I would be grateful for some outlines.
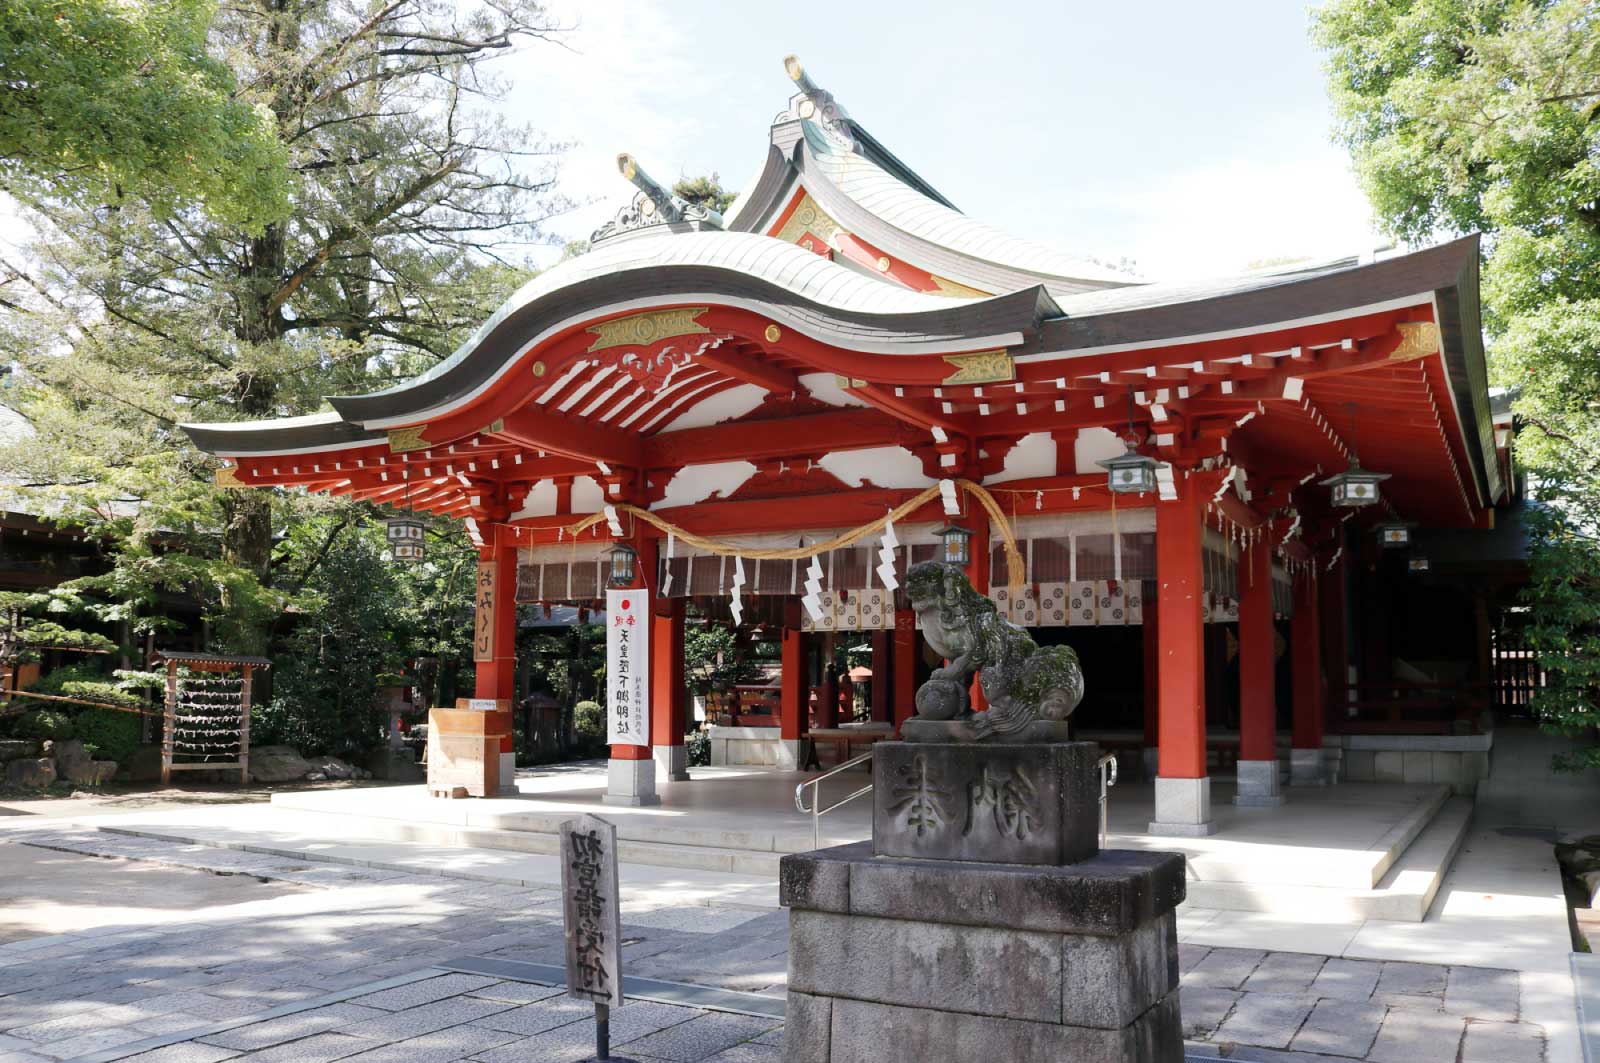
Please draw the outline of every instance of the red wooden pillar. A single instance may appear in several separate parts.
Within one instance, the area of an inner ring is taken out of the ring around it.
[[[626,806],[659,805],[652,745],[610,745],[607,792],[604,798],[605,803]],[[637,532],[631,544],[638,552],[635,575],[632,587],[653,598],[657,579],[658,540],[644,536],[642,530]],[[650,666],[651,677],[650,735],[655,738],[659,710],[655,690],[657,671],[661,666],[652,618]]]
[[[891,632],[886,629],[873,632],[871,642],[871,668],[872,674],[869,697],[871,721],[875,723],[891,722],[890,692],[891,652]]]
[[[809,727],[810,686],[809,681],[808,640],[802,629],[801,604],[792,598],[785,606],[780,648],[779,767],[795,771],[799,766],[801,740]]]
[[[1297,575],[1294,581],[1294,611],[1291,623],[1291,650],[1293,705],[1291,764],[1291,783],[1299,785],[1323,785],[1326,781],[1323,771],[1324,700],[1319,583],[1319,565],[1314,561],[1307,569]]]
[[[1283,802],[1279,778],[1276,738],[1274,631],[1271,574],[1271,551],[1267,542],[1258,542],[1242,551],[1239,566],[1239,615],[1240,747],[1235,804],[1249,806],[1276,806]]]
[[[831,632],[819,639],[821,656],[815,716],[816,726],[822,728],[832,728],[837,726],[839,721],[839,686],[837,677],[833,672],[835,637]]]
[[[991,541],[989,517],[986,513],[978,515],[982,518],[974,520],[970,547],[971,555],[966,571],[973,589],[981,595],[988,595],[991,583]],[[978,675],[974,674],[970,689],[971,708],[975,711],[986,711],[988,707]]]
[[[684,666],[684,638],[685,598],[655,598],[652,609],[651,678],[651,745],[659,775],[670,781],[685,781],[689,778],[685,742],[686,718],[686,692]]]
[[[475,661],[474,699],[495,701],[496,726],[501,729],[499,776],[499,793],[515,792],[514,777],[515,768],[512,729],[512,703],[515,696],[515,675],[517,548],[503,526],[496,525],[492,540],[479,549],[479,566],[477,608],[481,613],[488,590],[490,647],[486,658]]]
[[[897,734],[904,721],[916,713],[915,697],[916,693],[916,658],[917,646],[914,611],[909,609],[897,610],[892,640],[893,650],[893,721]]]
[[[1178,497],[1156,503],[1159,766],[1155,797],[1155,818],[1150,825],[1151,833],[1199,837],[1215,832],[1210,805],[1210,781],[1206,771],[1203,598],[1203,520],[1207,495],[1197,477],[1176,471]]]

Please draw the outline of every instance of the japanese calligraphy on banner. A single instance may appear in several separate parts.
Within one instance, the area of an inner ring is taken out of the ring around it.
[[[586,815],[560,824],[560,843],[568,996],[616,1007],[623,1003],[620,961],[620,928],[615,825],[597,817]]]
[[[607,668],[608,744],[649,745],[649,627],[648,592],[642,589],[608,589],[607,594]]]
[[[492,561],[478,563],[475,596],[474,662],[490,662],[494,660],[495,642],[495,610],[497,590],[496,581],[496,565]]]

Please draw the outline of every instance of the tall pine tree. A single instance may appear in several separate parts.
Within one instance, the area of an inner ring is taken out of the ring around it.
[[[525,277],[516,249],[545,238],[540,223],[564,207],[552,188],[561,147],[496,115],[492,106],[504,88],[491,63],[521,47],[532,53],[560,29],[534,0],[493,0],[459,6],[450,0],[244,0],[217,9],[206,42],[207,57],[231,70],[235,99],[266,119],[283,162],[283,211],[222,212],[134,186],[113,188],[97,199],[53,193],[48,182],[12,184],[40,238],[0,269],[0,356],[17,367],[6,401],[25,415],[34,434],[0,455],[0,467],[58,496],[64,512],[96,527],[119,542],[117,569],[94,586],[110,600],[152,602],[161,589],[200,593],[224,642],[243,653],[264,651],[272,619],[325,552],[274,549],[274,532],[305,515],[349,505],[266,491],[222,491],[211,486],[215,464],[189,447],[178,422],[248,420],[314,412],[327,394],[369,391],[413,375],[440,360]],[[351,522],[345,515],[329,521],[331,536]]]

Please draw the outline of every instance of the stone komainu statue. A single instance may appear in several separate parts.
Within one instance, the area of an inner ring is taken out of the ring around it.
[[[1075,651],[1066,646],[1039,648],[1025,630],[998,615],[994,601],[975,592],[961,567],[939,562],[921,562],[909,568],[906,590],[930,646],[950,663],[934,671],[915,696],[919,717],[940,720],[969,717],[978,739],[1020,732],[1036,721],[1065,721],[1078,705],[1084,692],[1084,679]],[[983,713],[970,713],[968,685],[975,671],[990,709]]]

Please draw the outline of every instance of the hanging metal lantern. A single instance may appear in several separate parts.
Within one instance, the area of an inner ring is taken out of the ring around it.
[[[1378,528],[1378,536],[1380,545],[1386,549],[1397,549],[1409,547],[1412,543],[1411,528],[1409,524],[1394,522],[1382,524]]]
[[[425,556],[424,536],[425,528],[421,520],[408,516],[386,520],[386,538],[391,558],[396,561],[411,562],[421,562]]]
[[[1128,425],[1123,440],[1126,449],[1124,454],[1097,462],[1101,466],[1108,469],[1108,487],[1111,492],[1143,494],[1156,490],[1156,470],[1158,463],[1153,459],[1136,451],[1141,439],[1134,426],[1135,393],[1130,386],[1128,398]]]
[[[973,532],[969,529],[952,523],[947,525],[937,533],[942,543],[941,559],[944,563],[962,566],[968,565],[971,560],[971,543]]]
[[[1361,507],[1374,504],[1380,500],[1380,483],[1390,478],[1390,474],[1372,472],[1361,467],[1358,461],[1352,460],[1350,467],[1344,471],[1320,482],[1322,486],[1331,487],[1331,504],[1335,507]]]
[[[638,553],[634,548],[624,543],[620,543],[609,552],[610,572],[608,582],[610,587],[619,589],[630,587],[634,584],[637,566]]]
[[[1147,456],[1136,452],[1131,437],[1126,441],[1128,448],[1124,454],[1096,463],[1108,469],[1108,486],[1113,493],[1133,493],[1142,494],[1156,490],[1156,470],[1159,463]]]

